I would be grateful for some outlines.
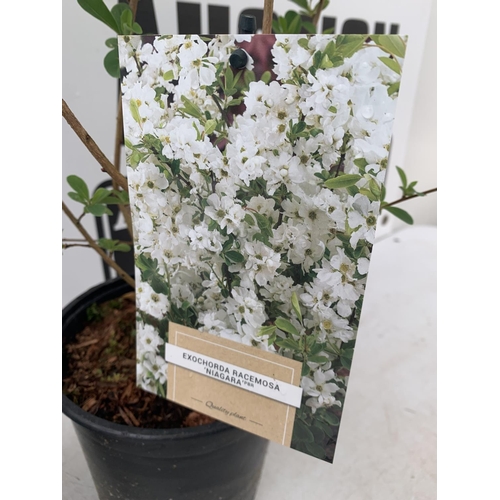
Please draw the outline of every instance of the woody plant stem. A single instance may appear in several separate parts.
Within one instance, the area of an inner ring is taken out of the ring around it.
[[[89,244],[89,246],[95,250],[106,263],[116,271],[119,277],[120,277],[130,285],[135,288],[135,280],[131,277],[110,257],[107,254],[104,250],[100,248],[90,235],[85,229],[74,215],[68,208],[63,201],[62,206],[63,211]]]

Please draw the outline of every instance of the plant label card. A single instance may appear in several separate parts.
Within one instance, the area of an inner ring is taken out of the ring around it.
[[[137,383],[142,388],[225,422],[332,463],[345,400],[377,220],[384,197],[384,183],[407,38],[396,35],[169,35],[119,37],[127,169],[134,235],[137,308]]]

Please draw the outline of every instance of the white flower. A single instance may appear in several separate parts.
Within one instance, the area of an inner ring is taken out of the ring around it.
[[[305,394],[317,398],[327,398],[331,396],[340,389],[335,383],[327,382],[327,380],[331,380],[334,376],[333,371],[325,372],[318,370],[316,370],[312,379],[307,376],[302,377],[301,384]]]
[[[280,265],[280,254],[276,253],[270,248],[261,242],[251,242],[247,241],[244,248],[245,252],[248,257],[244,267],[250,273],[250,279],[255,279],[258,285],[263,286],[265,285],[273,279],[276,271]]]
[[[156,353],[159,346],[164,344],[164,342],[161,338],[158,333],[153,326],[138,321],[137,330],[137,341],[138,343],[137,348],[139,352],[151,352]]]
[[[356,248],[359,240],[363,238],[370,243],[374,243],[375,239],[375,234],[376,224],[379,213],[380,202],[370,202],[366,196],[360,194],[356,194],[352,203],[353,210],[349,212],[348,219],[348,224],[354,231],[350,239],[350,243],[353,248]]]
[[[259,301],[255,293],[251,290],[240,287],[236,287],[232,289],[231,295],[227,300],[228,307],[227,308],[228,313],[233,315],[238,322],[244,321],[255,328],[261,327],[267,318],[263,303]]]
[[[257,335],[259,329],[248,324],[244,324],[238,323],[237,328],[241,338],[241,343],[261,349],[266,351],[270,350],[267,341],[269,336],[265,335],[261,336]]]
[[[217,194],[213,193],[207,199],[208,205],[205,209],[206,214],[220,225],[222,229],[227,228],[228,235],[237,231],[241,222],[245,216],[245,212],[241,206],[235,203],[235,201],[232,197],[226,196],[219,197]]]
[[[361,292],[357,286],[356,281],[353,276],[356,269],[355,263],[348,258],[342,248],[337,247],[337,255],[332,256],[331,261],[324,261],[321,268],[316,269],[318,280],[331,286],[335,297],[352,301],[356,301],[359,297]]]
[[[161,319],[166,315],[169,305],[168,298],[163,294],[155,292],[148,283],[139,283],[137,286],[137,292],[136,297],[138,309],[156,318]]]
[[[164,358],[160,356],[153,353],[147,352],[144,356],[143,364],[143,368],[148,371],[150,375],[153,379],[161,384],[165,383],[167,379],[167,363]]]
[[[206,43],[197,36],[194,36],[190,39],[186,40],[179,50],[178,54],[181,70],[179,77],[179,85],[181,89],[188,87],[196,89],[201,86],[206,86],[212,84],[215,79],[216,73],[216,69],[214,64],[218,60],[213,57],[207,57],[206,55],[208,48]]]
[[[219,252],[222,250],[222,246],[220,234],[214,231],[209,231],[207,224],[202,224],[194,227],[193,229],[189,230],[189,239],[190,239],[192,248],[196,250],[208,250],[211,252]]]

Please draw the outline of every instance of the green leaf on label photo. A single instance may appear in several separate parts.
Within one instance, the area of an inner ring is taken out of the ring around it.
[[[346,188],[354,185],[363,177],[356,174],[344,174],[337,177],[331,178],[324,182],[324,186],[330,189],[335,189]]]

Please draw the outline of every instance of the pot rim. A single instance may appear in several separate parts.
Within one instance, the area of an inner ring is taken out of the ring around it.
[[[75,404],[63,392],[62,397],[62,413],[74,422],[90,430],[115,436],[137,437],[144,440],[153,439],[169,440],[192,439],[193,437],[211,435],[234,429],[234,427],[219,421],[213,423],[194,427],[166,429],[138,428],[116,423],[88,413]],[[69,322],[83,306],[84,301],[90,298],[97,292],[103,292],[117,288],[126,290],[131,288],[120,278],[115,278],[92,287],[65,306],[62,313],[63,319],[63,328],[65,321]]]

